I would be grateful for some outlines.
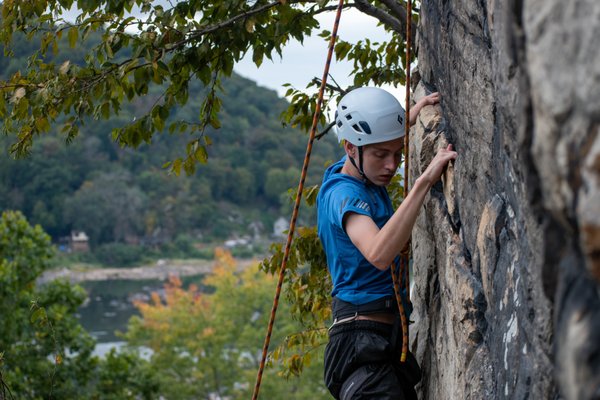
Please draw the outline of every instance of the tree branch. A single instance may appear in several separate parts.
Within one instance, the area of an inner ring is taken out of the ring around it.
[[[211,25],[201,30],[191,33],[190,36],[180,41],[173,44],[167,51],[171,51],[199,38],[200,37],[231,25],[240,20],[265,11],[278,5],[282,4],[282,0],[278,0],[271,3],[269,3],[255,9],[243,12],[229,19],[213,25]]]
[[[334,122],[329,123],[325,129],[314,137],[316,138],[314,139],[319,140],[331,130],[335,124],[335,120]]]
[[[333,85],[329,83],[326,83],[325,87],[332,91],[340,93],[341,95],[345,95],[347,91],[343,89],[337,85]],[[321,82],[322,82],[321,78],[314,77],[312,81],[316,86],[321,86]]]
[[[337,6],[327,6],[319,9],[314,12],[313,15],[316,15],[325,12],[336,11],[338,7]],[[343,9],[354,8],[356,8],[356,4],[352,3],[348,3],[343,5]]]
[[[396,18],[384,10],[371,4],[366,0],[355,0],[356,8],[362,12],[375,18],[391,29],[401,34],[404,38],[406,29],[404,21]]]
[[[406,1],[403,7],[397,0],[380,0],[385,6],[389,8],[392,13],[394,13],[395,17],[399,19],[401,21],[406,21]]]
[[[393,0],[381,0],[384,5],[390,10],[388,11],[372,5],[366,0],[355,0],[356,8],[360,11],[377,19],[386,26],[394,31],[406,40],[406,9],[400,5],[399,1]],[[416,24],[412,24],[411,29],[411,37],[415,39],[417,30]],[[415,45],[415,40],[413,40],[411,50],[414,52],[416,48]],[[391,14],[392,12],[395,16]]]
[[[405,36],[406,28],[406,17],[407,19],[406,10],[406,1],[404,1],[404,6],[399,3],[398,1],[394,0],[381,0],[384,5],[385,5],[395,14],[399,21],[401,21],[403,25],[403,33]],[[417,24],[413,23],[411,26],[411,36],[413,39],[413,50],[415,50],[415,45],[414,45],[417,32]]]

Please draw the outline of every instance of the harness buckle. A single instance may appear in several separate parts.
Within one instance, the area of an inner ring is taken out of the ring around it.
[[[340,318],[342,319],[335,318],[332,324],[328,329],[329,330],[330,330],[335,326],[341,324],[350,322],[355,321],[358,317],[359,316],[358,312],[355,312],[354,315],[348,316],[350,317]]]

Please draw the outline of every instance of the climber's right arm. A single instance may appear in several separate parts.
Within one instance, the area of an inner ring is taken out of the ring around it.
[[[425,171],[417,180],[406,198],[385,225],[380,230],[370,216],[353,213],[346,214],[344,221],[344,228],[353,243],[370,263],[379,269],[383,270],[389,267],[393,260],[401,251],[409,239],[415,222],[421,207],[430,189],[440,178],[442,173],[449,161],[457,158],[457,153],[452,150],[452,144],[445,149],[440,149]]]

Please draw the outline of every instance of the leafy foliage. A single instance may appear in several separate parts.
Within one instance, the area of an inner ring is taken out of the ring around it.
[[[230,254],[222,251],[217,251],[217,261],[213,272],[202,282],[212,290],[201,293],[195,285],[185,290],[178,278],[171,278],[165,289],[164,300],[155,292],[150,303],[137,302],[142,317],[133,317],[125,337],[131,344],[148,346],[153,350],[152,363],[161,374],[162,395],[170,399],[207,398],[213,395],[247,398],[252,392],[263,339],[263,329],[269,317],[272,290],[277,280],[251,267],[239,272]],[[292,399],[310,399],[327,398],[320,378],[322,364],[317,357],[311,365],[305,360],[308,373],[301,378],[288,376],[287,380],[276,378],[274,369],[268,367],[262,396],[266,398],[277,398],[287,392]],[[290,319],[288,305],[283,303],[278,326],[273,337],[274,344],[280,343],[282,348],[297,347],[296,333],[301,327]]]
[[[75,314],[85,297],[83,289],[63,281],[56,281],[40,288],[36,287],[36,279],[48,266],[53,253],[48,235],[43,232],[40,226],[31,227],[20,212],[2,212],[0,219],[0,313],[2,320],[0,327],[0,374],[9,392],[19,398],[41,399],[46,398],[151,398],[157,389],[156,380],[144,361],[133,355],[111,355],[105,362],[91,355],[95,342],[78,323]],[[121,386],[127,381],[136,383],[126,387]]]
[[[273,353],[273,358],[282,362],[284,376],[299,375],[303,372],[304,365],[310,365],[316,351],[327,341],[327,331],[326,327],[331,318],[330,300],[331,282],[328,273],[325,254],[317,234],[316,227],[299,227],[292,242],[284,276],[284,292],[288,301],[293,318],[301,324],[303,329],[292,335],[288,336],[285,343],[276,347]],[[267,273],[279,276],[281,272],[282,263],[284,256],[283,245],[275,242],[271,247],[271,256],[261,262],[260,268]],[[318,192],[317,186],[305,189],[305,199],[309,205],[313,206]]]
[[[186,140],[184,156],[174,155],[167,165],[174,174],[194,172],[197,163],[206,163],[212,130],[224,130],[227,119],[227,103],[222,100],[227,77],[231,76],[235,63],[250,53],[257,66],[276,55],[292,40],[301,41],[314,32],[326,37],[330,34],[319,27],[315,15],[333,10],[333,2],[326,1],[208,0],[165,3],[146,0],[108,0],[86,1],[60,0],[35,0],[27,2],[9,0],[2,3],[1,39],[8,55],[16,49],[10,45],[18,33],[39,41],[28,60],[28,73],[15,72],[0,83],[0,114],[4,130],[12,139],[11,152],[16,155],[28,154],[35,139],[59,123],[67,140],[73,140],[91,120],[114,120],[128,102],[144,100],[145,108],[133,119],[116,120],[111,135],[120,146],[137,148],[144,143],[158,143],[156,132],[192,133]],[[323,336],[323,323],[328,318],[327,303],[328,284],[324,259],[314,229],[300,229],[292,250],[286,278],[287,296],[294,301],[293,313],[308,329],[298,336],[290,336],[287,344],[300,345],[300,351],[286,358],[289,373],[296,373],[310,357],[310,350]],[[402,67],[404,43],[403,0],[357,0],[347,5],[377,18],[385,29],[396,33],[387,43],[373,43],[367,38],[355,44],[340,41],[335,48],[338,59],[345,58],[354,62],[354,86],[404,82]],[[257,187],[262,185],[268,174],[246,174],[232,165],[208,163],[206,173],[220,177],[213,182],[223,182],[210,187],[210,196],[218,196],[229,192],[237,200],[251,193],[253,185],[249,181],[253,175]],[[293,103],[281,114],[286,124],[304,129],[309,126],[315,106],[314,96],[290,86],[287,94]],[[83,54],[83,59],[56,61],[48,54],[59,55],[64,37],[71,48],[77,48],[94,32],[103,38]],[[202,83],[201,102],[192,118],[178,117],[176,109],[190,101],[191,86],[197,81]],[[238,127],[252,131],[267,159],[281,159],[250,118]],[[177,203],[178,196],[171,194],[164,199],[166,211],[147,215],[146,226],[154,227],[155,221],[165,215],[174,219],[171,205]],[[273,256],[261,264],[264,270],[276,274],[282,257],[281,247],[275,246]],[[174,360],[173,381],[188,367],[196,367],[196,359],[190,357]],[[270,174],[275,183],[291,164],[279,165],[275,162],[248,170],[264,172],[274,167],[281,170]],[[329,87],[325,99],[327,105],[348,88]],[[44,204],[33,206],[38,216],[51,222],[52,215]],[[225,170],[233,173],[243,184],[227,187],[232,182],[222,178]],[[211,226],[224,226],[227,221],[211,220],[209,214],[193,223],[209,222]],[[77,13],[76,21],[68,21],[63,17],[72,7]],[[136,6],[142,13],[140,18],[131,14]],[[207,354],[191,347],[196,356]],[[327,125],[323,114],[320,121],[322,126]],[[320,84],[314,80],[307,88]],[[212,387],[219,392],[221,384]],[[253,103],[240,97],[247,104]]]
[[[200,134],[188,142],[185,157],[174,160],[170,168],[177,174],[183,169],[192,173],[196,162],[206,162],[206,150],[202,135],[207,126],[218,129],[220,124],[218,116],[222,103],[217,91],[222,89],[222,77],[231,75],[234,63],[238,61],[252,48],[254,62],[259,66],[265,56],[271,58],[274,51],[279,53],[291,37],[301,40],[318,24],[312,16],[285,3],[259,1],[251,3],[243,1],[215,2],[181,2],[168,7],[142,0],[85,2],[39,0],[31,2],[3,2],[0,37],[9,46],[16,32],[22,32],[30,38],[42,31],[39,50],[30,58],[28,74],[15,73],[4,85],[5,95],[0,106],[0,116],[4,117],[6,131],[17,131],[17,141],[11,151],[21,155],[31,148],[33,137],[48,131],[59,115],[67,115],[62,130],[70,139],[77,135],[87,116],[97,119],[106,119],[119,112],[123,101],[147,95],[150,84],[165,85],[158,99],[143,116],[113,131],[113,137],[122,145],[137,147],[143,142],[150,142],[153,133],[167,128],[171,132],[189,129]],[[43,60],[48,50],[57,53],[62,36],[66,34],[69,45],[73,48],[93,32],[102,32],[102,41],[91,49],[81,65],[67,60],[60,65]],[[174,107],[185,104],[189,97],[189,87],[191,79],[198,79],[208,88],[196,122],[178,121],[164,126]],[[67,11],[74,6],[80,13],[73,23],[54,17]],[[136,5],[145,16],[139,19],[128,15]],[[140,33],[132,35],[129,31],[135,27]]]
[[[122,108],[120,116],[114,116],[109,120],[92,121],[81,129],[84,134],[65,146],[54,130],[37,139],[28,158],[16,160],[0,156],[0,209],[20,209],[32,222],[41,224],[55,242],[73,230],[87,232],[98,261],[106,260],[100,249],[117,242],[122,250],[125,243],[143,243],[152,248],[159,248],[163,256],[180,256],[170,249],[179,236],[201,237],[205,243],[231,237],[252,234],[248,226],[255,222],[263,226],[262,235],[267,236],[274,221],[282,214],[288,213],[287,190],[298,181],[299,167],[306,145],[306,138],[297,130],[282,126],[277,116],[286,108],[286,102],[278,98],[275,92],[260,88],[249,80],[234,75],[223,81],[222,127],[217,131],[208,128],[203,137],[213,143],[206,148],[210,163],[199,165],[196,175],[177,178],[160,168],[168,159],[176,158],[185,147],[187,138],[181,135],[155,135],[151,145],[141,145],[135,152],[121,148],[111,141],[110,130],[119,123],[134,119],[154,97],[152,93]],[[315,148],[307,182],[314,185],[320,177],[323,163],[335,157],[337,146],[333,137],[324,137]],[[200,104],[205,89],[196,83],[190,85],[190,98],[187,105],[174,110],[173,118],[191,119]],[[11,58],[10,68],[25,70],[28,63],[22,51]],[[62,56],[73,59],[82,49],[64,49]],[[124,255],[116,260],[119,266],[132,262],[125,252],[118,252]],[[3,148],[8,149],[11,137],[0,137]],[[314,219],[314,213],[303,213],[303,220],[307,223]],[[100,40],[99,35],[91,34],[87,43]],[[192,247],[185,256],[198,257]],[[26,50],[28,42],[22,37],[19,42]]]
[[[5,132],[17,134],[11,151],[18,156],[29,152],[35,137],[49,131],[52,125],[62,124],[62,131],[70,140],[77,136],[89,117],[95,120],[109,119],[120,112],[124,103],[149,95],[156,86],[159,91],[144,113],[135,119],[113,128],[113,137],[120,145],[134,147],[151,142],[154,133],[166,130],[171,133],[186,131],[193,133],[187,144],[185,157],[177,157],[168,165],[176,173],[194,171],[196,162],[206,162],[206,128],[221,128],[223,78],[231,76],[235,64],[250,53],[256,65],[281,54],[284,47],[292,40],[301,41],[320,30],[316,15],[334,9],[334,2],[255,0],[153,2],[146,0],[75,1],[71,0],[38,0],[23,2],[11,0],[3,2],[0,39],[6,45],[5,54],[13,54],[13,40],[21,34],[39,43],[31,51],[27,73],[17,71],[0,84],[0,114]],[[399,33],[387,43],[371,43],[368,39],[352,45],[342,41],[336,47],[336,57],[355,61],[355,86],[369,83],[402,83],[403,15],[402,3],[394,1],[374,2],[361,0],[349,5],[380,19],[385,29]],[[169,120],[177,108],[187,103],[190,97],[190,85],[197,79],[207,88],[194,120]],[[286,114],[287,121],[304,127],[314,108],[313,98],[295,93],[292,98],[293,113]],[[101,35],[101,40],[83,54],[83,59],[67,59],[58,63],[48,55],[62,52],[61,41],[76,49],[94,33]],[[77,17],[69,21],[65,15],[74,11]],[[329,31],[321,30],[321,36],[328,37]]]

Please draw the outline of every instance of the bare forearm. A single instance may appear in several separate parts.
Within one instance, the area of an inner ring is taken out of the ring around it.
[[[410,109],[409,122],[410,126],[413,126],[416,122],[418,116],[424,106],[437,104],[440,100],[440,96],[438,92],[435,92],[422,98]]]
[[[374,265],[380,269],[384,269],[388,267],[404,247],[410,238],[412,230],[419,212],[431,185],[426,179],[419,178],[406,198],[390,219],[374,237],[368,252],[365,257]]]
[[[409,123],[411,127],[415,124],[419,114],[424,105],[423,102],[419,102],[414,105],[414,106],[410,108]]]

